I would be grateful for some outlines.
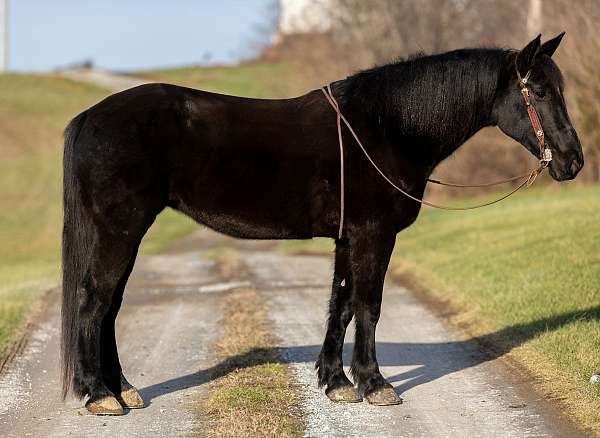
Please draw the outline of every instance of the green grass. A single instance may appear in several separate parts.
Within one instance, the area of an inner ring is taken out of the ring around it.
[[[236,386],[228,386],[214,392],[206,402],[208,412],[219,411],[225,409],[230,409],[237,410],[242,409],[254,412],[267,409],[279,396],[285,394],[278,394],[277,391],[281,391],[282,388],[286,389],[289,384],[289,371],[284,364],[276,363],[267,363],[253,366],[251,370],[235,370],[239,373],[245,373],[247,381],[238,377]]]
[[[553,184],[548,187],[529,190],[493,206],[468,212],[448,212],[425,208],[415,224],[398,235],[391,271],[408,276],[418,284],[418,290],[449,306],[456,314],[452,322],[467,328],[471,335],[482,336],[512,351],[508,354],[539,377],[540,389],[550,397],[562,400],[566,409],[584,426],[600,431],[600,386],[589,385],[590,374],[600,369],[600,187],[561,187]],[[288,242],[281,247],[289,250],[330,251],[331,243],[327,239],[310,242]]]
[[[511,199],[497,206],[461,214],[428,210],[415,226],[399,235],[395,252],[394,270],[410,274],[431,296],[450,302],[455,310],[459,311],[458,319],[471,323],[472,330],[479,335],[491,333],[493,339],[513,349],[511,354],[541,379],[541,390],[554,397],[564,400],[566,408],[584,425],[600,431],[600,387],[589,385],[590,375],[600,367],[600,187],[571,187],[561,190],[537,189]]]
[[[0,147],[2,154],[0,167],[0,357],[17,333],[22,328],[30,309],[42,292],[59,283],[60,253],[60,237],[62,222],[62,132],[68,121],[78,113],[108,95],[107,91],[96,87],[59,78],[39,75],[0,75]],[[190,230],[192,226],[190,221],[171,211],[161,215],[144,241],[142,252],[155,252],[164,247],[168,242]]]
[[[105,95],[104,91],[89,86],[51,77],[20,75],[0,75],[0,146],[2,153],[0,164],[0,262],[0,353],[4,350],[16,331],[22,326],[23,321],[36,297],[44,290],[58,283],[59,272],[59,240],[61,221],[61,180],[62,130],[72,116]]]
[[[155,81],[172,83],[208,91],[255,98],[277,98],[290,97],[301,92],[306,86],[299,71],[289,65],[273,63],[255,63],[232,67],[189,67],[147,71],[139,72],[134,75]]]
[[[213,369],[213,378],[208,396],[200,403],[210,427],[203,431],[202,436],[217,437],[253,437],[257,436],[292,437],[302,436],[303,422],[299,414],[299,389],[294,380],[292,371],[288,364],[280,363],[281,358],[275,348],[280,342],[273,337],[268,305],[261,294],[251,289],[242,289],[231,293],[224,297],[224,314],[221,322],[222,334],[215,346],[215,352],[224,360]],[[227,257],[240,258],[239,253],[230,253]],[[224,263],[227,258],[222,258],[219,263]]]

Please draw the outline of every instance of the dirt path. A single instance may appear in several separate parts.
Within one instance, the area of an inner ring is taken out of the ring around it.
[[[229,287],[219,281],[215,273],[214,262],[202,258],[195,252],[181,253],[140,258],[127,289],[122,311],[118,318],[117,329],[120,353],[125,372],[139,389],[149,406],[145,410],[133,411],[119,418],[94,417],[87,414],[80,401],[69,400],[64,404],[60,398],[58,361],[59,347],[59,323],[58,292],[49,298],[51,304],[30,335],[28,345],[0,378],[0,436],[7,437],[61,437],[67,434],[74,436],[171,436],[184,435],[197,428],[199,416],[192,404],[198,399],[209,376],[197,371],[209,369],[214,362],[209,349],[219,334],[218,325],[221,310],[219,304],[221,292]]]
[[[109,70],[97,69],[76,69],[74,70],[67,70],[60,72],[60,75],[76,81],[87,82],[109,90],[113,92],[118,92],[150,82],[148,80],[127,75],[113,72]]]
[[[403,287],[387,282],[377,336],[378,359],[382,373],[405,401],[401,406],[375,407],[367,404],[333,405],[316,386],[314,363],[324,335],[325,310],[327,305],[332,262],[313,256],[282,256],[265,252],[246,253],[245,259],[260,289],[269,291],[276,328],[283,343],[283,355],[292,365],[298,380],[305,388],[306,396],[302,404],[307,417],[307,436],[416,437],[515,437],[543,436],[574,437],[583,434],[562,418],[557,410],[535,394],[523,376],[514,376],[502,360],[487,361],[475,343],[460,340],[446,329],[441,322]],[[346,337],[344,361],[347,365],[351,358],[353,326]]]
[[[535,395],[526,383],[512,376],[501,360],[485,361],[473,344],[459,341],[405,289],[388,282],[378,336],[378,352],[382,370],[405,400],[403,405],[391,407],[372,407],[365,402],[353,405],[333,405],[317,387],[313,365],[322,341],[330,280],[331,261],[324,257],[283,255],[270,250],[268,243],[239,243],[202,231],[178,243],[172,253],[140,258],[126,291],[125,303],[118,320],[119,345],[125,373],[140,390],[150,407],[130,412],[121,418],[88,416],[80,401],[60,401],[58,365],[58,294],[32,331],[27,345],[0,378],[0,436],[12,437],[35,436],[179,436],[202,435],[202,415],[196,403],[205,397],[212,367],[216,364],[210,348],[219,335],[220,304],[225,290],[250,285],[266,297],[271,307],[274,328],[281,341],[282,357],[290,363],[305,394],[302,404],[307,426],[306,436],[357,436],[370,437],[399,436],[515,436],[579,436],[579,432],[561,418],[557,411]],[[198,251],[233,246],[240,254],[245,269],[221,279],[214,262]],[[345,351],[351,352],[350,337]]]

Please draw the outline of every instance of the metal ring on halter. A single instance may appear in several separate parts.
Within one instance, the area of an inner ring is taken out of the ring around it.
[[[548,162],[552,161],[552,152],[550,148],[545,145],[545,147],[543,151],[543,155],[541,161],[543,162],[550,163]]]

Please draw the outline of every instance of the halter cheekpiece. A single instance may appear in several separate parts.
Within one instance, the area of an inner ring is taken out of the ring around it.
[[[517,65],[518,53],[515,57],[515,68],[518,80],[518,84],[520,88],[526,107],[529,118],[540,148],[540,162],[548,164],[552,159],[552,153],[545,140],[545,134],[538,114],[532,103],[529,89],[527,85],[532,72],[530,68],[524,77],[522,78]]]

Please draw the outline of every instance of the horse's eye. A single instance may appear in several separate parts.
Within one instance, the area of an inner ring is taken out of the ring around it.
[[[543,89],[535,89],[533,90],[535,95],[540,98],[544,98],[546,95],[546,91]]]

